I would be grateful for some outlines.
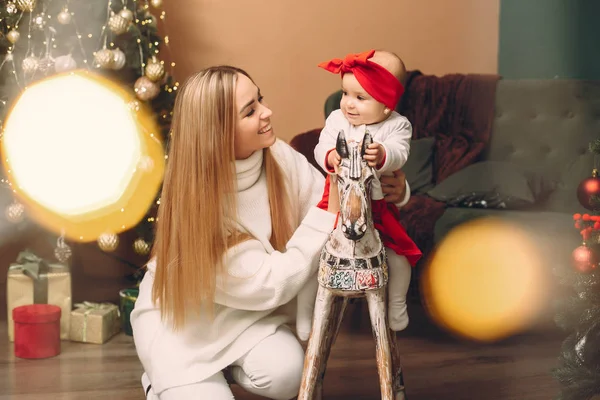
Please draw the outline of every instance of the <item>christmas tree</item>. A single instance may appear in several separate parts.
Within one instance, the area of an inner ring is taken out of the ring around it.
[[[168,36],[161,37],[158,32],[158,25],[164,22],[166,16],[162,8],[162,0],[10,0],[0,2],[0,128],[16,98],[30,85],[58,73],[83,68],[109,78],[134,91],[138,101],[151,109],[161,132],[166,152],[174,100],[179,83],[174,81],[172,75],[174,63],[165,64],[163,54],[168,47]],[[132,245],[138,254],[147,255],[153,240],[154,222],[159,201],[158,194],[155,203],[136,227],[137,238]],[[5,205],[5,218],[17,226],[28,223],[24,206],[14,199]],[[118,234],[110,234],[101,236],[97,243],[103,251],[110,252],[115,250],[119,242]],[[55,253],[59,261],[66,261],[70,255],[70,247],[59,236]],[[11,197],[12,192],[6,179],[1,179],[7,190],[3,198]]]
[[[564,284],[571,288],[571,295],[561,302],[556,319],[557,324],[569,334],[563,343],[558,366],[554,371],[555,376],[562,386],[559,400],[600,400],[600,269],[598,265],[600,258],[600,179],[597,169],[593,169],[592,176],[579,183],[577,194],[579,201],[591,213],[581,214],[574,214],[575,227],[582,234],[582,245],[573,251],[573,268],[557,270]],[[600,155],[600,139],[590,144],[590,151],[596,155]]]

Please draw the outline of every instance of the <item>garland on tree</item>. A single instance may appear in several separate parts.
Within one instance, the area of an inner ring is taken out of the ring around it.
[[[78,68],[88,69],[121,83],[135,92],[137,99],[151,108],[161,131],[166,153],[168,143],[172,112],[178,83],[172,77],[173,62],[167,66],[161,58],[162,46],[168,44],[168,37],[162,38],[158,33],[157,22],[165,20],[165,12],[161,10],[163,0],[95,0],[9,0],[0,6],[0,127],[11,107],[25,88],[35,82],[53,75]],[[132,244],[137,254],[148,255],[152,241],[159,196],[135,229],[139,238]],[[15,200],[5,205],[5,219],[20,226],[26,223],[24,206]],[[105,234],[98,239],[98,247],[107,252],[115,251],[120,241],[116,234]],[[71,253],[63,238],[58,238],[55,254],[59,261],[66,262]],[[9,191],[12,198],[7,180],[1,179]]]
[[[569,270],[557,270],[562,282],[573,290],[571,296],[562,301],[555,319],[558,326],[569,333],[562,346],[558,367],[554,371],[554,375],[561,385],[560,400],[591,400],[600,397],[600,271],[598,267],[600,260],[600,180],[597,169],[593,169],[592,176],[580,182],[577,192],[579,203],[592,213],[574,214],[575,225],[582,237],[582,245],[575,249],[572,255],[574,268]],[[596,140],[590,144],[590,151],[596,155],[600,155],[600,140]]]

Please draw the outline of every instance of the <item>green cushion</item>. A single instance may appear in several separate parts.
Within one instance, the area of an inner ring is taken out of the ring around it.
[[[327,119],[330,114],[334,111],[340,108],[340,103],[342,96],[342,92],[340,89],[339,91],[332,93],[326,100],[324,108],[325,119]]]
[[[416,139],[411,141],[410,154],[407,161],[402,169],[405,173],[409,185],[412,193],[425,193],[434,187],[433,180],[433,156],[435,145],[435,138],[430,137],[428,138]]]

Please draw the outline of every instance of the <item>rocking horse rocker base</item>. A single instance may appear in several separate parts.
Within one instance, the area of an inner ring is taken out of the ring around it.
[[[361,146],[354,142],[347,144],[341,131],[337,140],[336,149],[342,160],[338,174],[338,187],[340,202],[340,217],[338,225],[331,234],[321,253],[318,277],[319,284],[315,304],[312,329],[307,348],[301,385],[298,400],[321,400],[323,383],[328,358],[342,321],[345,309],[350,298],[365,297],[368,305],[371,324],[376,346],[376,359],[382,400],[406,400],[402,371],[395,333],[388,327],[387,292],[388,270],[384,247],[372,221],[370,202],[370,178],[374,174],[363,158],[365,147],[372,142],[370,134],[366,133]]]

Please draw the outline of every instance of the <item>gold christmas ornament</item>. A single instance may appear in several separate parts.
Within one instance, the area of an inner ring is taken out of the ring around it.
[[[114,251],[118,247],[119,241],[118,235],[111,233],[106,233],[99,236],[98,241],[97,241],[100,248],[105,252],[110,252]]]
[[[72,250],[71,249],[65,242],[63,237],[59,237],[57,241],[57,245],[54,251],[55,258],[60,262],[63,263],[67,263],[70,258],[72,254]]]
[[[162,7],[162,0],[151,0],[151,4],[154,8],[158,8]]]
[[[7,220],[13,223],[17,223],[21,222],[24,218],[24,215],[25,209],[24,205],[17,202],[14,202],[8,206],[5,211],[5,213]]]
[[[128,30],[130,22],[118,14],[117,14],[110,16],[108,23],[109,29],[114,33],[118,35],[125,33]]]
[[[58,73],[73,70],[77,68],[77,64],[76,62],[70,54],[66,54],[68,55],[59,56],[55,58],[54,65],[55,71]]]
[[[156,82],[160,80],[164,75],[165,71],[164,64],[159,61],[154,57],[152,59],[148,60],[147,64],[145,68],[145,74],[151,81]]]
[[[18,9],[25,12],[29,12],[33,11],[36,5],[37,1],[35,0],[16,0],[16,4]]]
[[[39,66],[39,59],[33,56],[30,56],[22,60],[22,69],[26,75],[30,75],[34,73],[38,70]]]
[[[58,22],[63,25],[68,25],[71,21],[71,14],[67,11],[69,10],[65,9],[58,14],[57,17]]]
[[[104,49],[97,51],[94,56],[94,60],[96,65],[101,68],[108,69],[112,68],[114,62],[114,58],[113,51],[109,49],[104,48]]]
[[[132,22],[134,18],[133,12],[130,10],[126,8],[125,8],[121,10],[118,15],[124,19],[129,22]]]
[[[6,34],[6,38],[8,39],[10,43],[14,44],[18,41],[20,37],[20,33],[18,31],[13,29]]]
[[[135,252],[140,255],[147,255],[150,251],[150,246],[144,239],[140,238],[138,238],[134,243],[133,247]]]
[[[120,70],[125,65],[126,61],[126,57],[123,51],[122,51],[118,48],[112,50],[113,58],[112,70]]]
[[[141,100],[146,101],[150,100],[154,98],[158,95],[160,91],[160,87],[156,83],[152,81],[146,76],[142,76],[135,81],[134,88],[137,97]]]

